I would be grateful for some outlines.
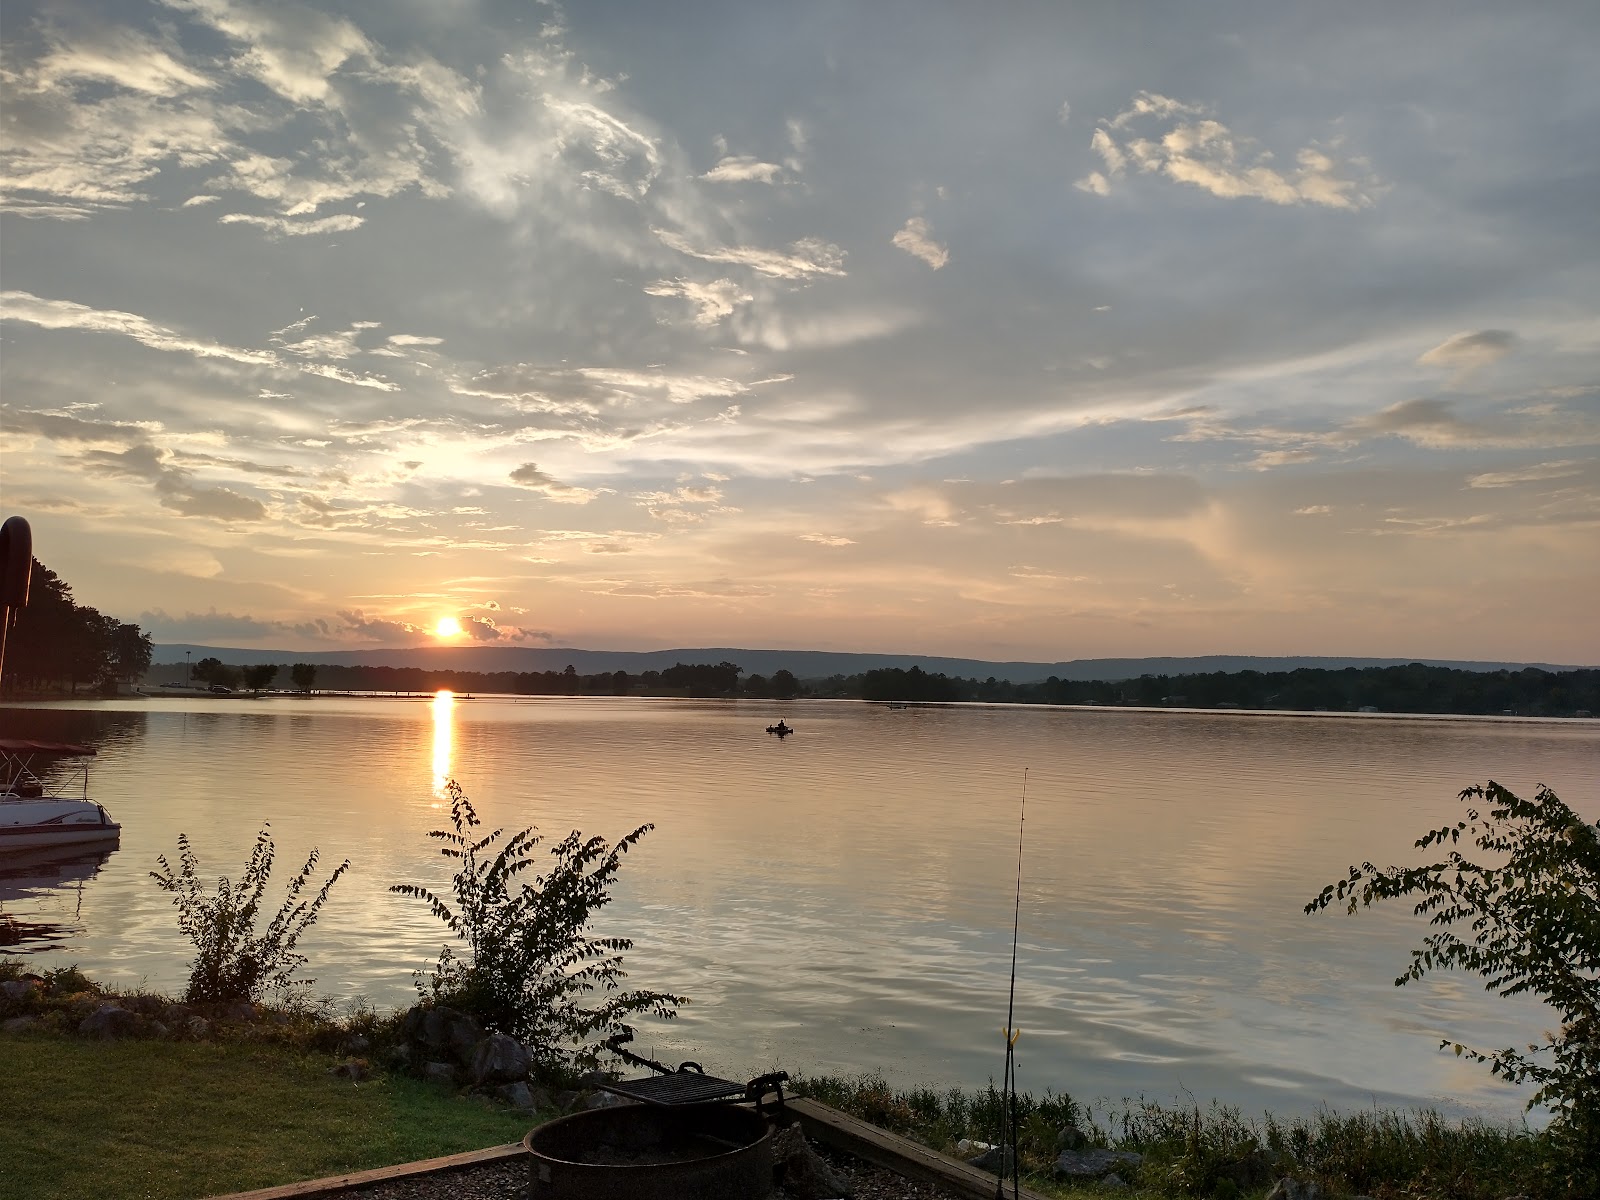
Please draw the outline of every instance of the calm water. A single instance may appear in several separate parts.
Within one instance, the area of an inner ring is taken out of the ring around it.
[[[4,733],[92,739],[99,748],[91,790],[125,826],[120,849],[102,863],[6,870],[0,900],[37,965],[76,964],[103,981],[181,991],[189,949],[147,872],[188,833],[208,874],[237,873],[261,822],[271,821],[285,879],[311,846],[354,865],[305,943],[318,993],[400,1007],[413,999],[412,971],[432,961],[443,938],[423,906],[386,893],[395,881],[446,885],[449,873],[425,834],[446,824],[441,783],[458,778],[489,824],[618,835],[648,820],[658,827],[627,860],[603,927],[638,939],[629,961],[633,982],[693,997],[679,1022],[646,1028],[640,1047],[740,1076],[777,1065],[809,1071],[880,1071],[898,1084],[982,1084],[1001,1070],[1019,802],[1027,768],[1026,853],[1017,998],[1020,1084],[1092,1097],[1218,1098],[1253,1111],[1428,1101],[1511,1117],[1522,1095],[1435,1048],[1443,1035],[1490,1047],[1528,1043],[1550,1024],[1539,1005],[1490,997],[1465,976],[1393,988],[1421,929],[1407,911],[1302,915],[1302,904],[1354,861],[1411,862],[1418,833],[1455,818],[1459,788],[1493,778],[1521,792],[1545,782],[1591,821],[1600,817],[1600,723],[1322,718],[1019,708],[893,709],[838,702],[795,702],[780,709],[798,735],[782,742],[761,732],[781,707],[758,702],[473,699],[454,702],[279,698],[260,702],[163,699],[0,710]]]

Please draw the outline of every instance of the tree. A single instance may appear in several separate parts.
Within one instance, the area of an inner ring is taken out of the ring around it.
[[[150,667],[153,654],[152,639],[137,624],[120,623],[112,635],[110,658],[117,678],[131,682],[143,675]]]
[[[29,604],[18,612],[15,628],[7,641],[6,678],[10,685],[25,684],[37,687],[66,684],[74,693],[81,682],[112,687],[118,678],[132,678],[149,666],[150,640],[137,627],[75,603],[71,588],[60,577],[35,559],[32,564]]]
[[[1551,1136],[1567,1152],[1572,1171],[1564,1183],[1572,1195],[1594,1195],[1600,1186],[1600,834],[1544,787],[1528,801],[1492,781],[1459,794],[1468,807],[1466,819],[1427,833],[1415,843],[1417,849],[1451,846],[1443,860],[1420,866],[1379,870],[1367,862],[1324,890],[1305,907],[1309,914],[1343,901],[1348,912],[1391,897],[1416,897],[1414,912],[1434,927],[1395,984],[1399,987],[1436,969],[1458,969],[1480,974],[1491,993],[1541,996],[1559,1015],[1562,1026],[1541,1045],[1481,1052],[1446,1039],[1440,1047],[1489,1065],[1493,1074],[1538,1087],[1528,1106],[1547,1105],[1555,1115]],[[1459,849],[1463,836],[1488,858],[1470,858]]]
[[[779,669],[773,676],[770,684],[772,695],[776,698],[782,700],[790,699],[797,695],[800,689],[798,681],[794,675],[786,669]]]
[[[630,690],[630,680],[626,670],[618,670],[611,675],[611,685],[613,695],[620,696],[628,695]]]
[[[279,671],[279,667],[274,664],[258,664],[244,668],[242,673],[245,686],[254,691],[264,690],[269,687]]]
[[[296,663],[291,666],[290,677],[294,686],[302,691],[309,692],[314,685],[318,668],[314,664],[302,663]]]
[[[479,818],[458,783],[449,780],[452,829],[429,833],[444,843],[439,853],[457,863],[449,902],[423,886],[393,885],[389,891],[423,900],[456,938],[466,944],[468,957],[462,961],[445,946],[427,983],[418,971],[417,989],[437,1002],[470,1012],[488,1028],[518,1038],[543,1064],[594,1065],[604,1040],[634,1032],[627,1019],[641,1012],[671,1020],[686,998],[655,991],[618,991],[624,977],[621,953],[633,947],[630,938],[593,936],[588,928],[594,913],[611,902],[610,889],[625,853],[654,826],[644,824],[612,845],[600,836],[585,838],[576,830],[548,848],[549,860],[542,874],[534,856],[544,839],[531,826],[502,841],[503,829],[481,835]]]

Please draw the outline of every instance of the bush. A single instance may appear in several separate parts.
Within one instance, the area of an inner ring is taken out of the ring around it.
[[[276,855],[268,824],[263,826],[239,883],[219,877],[214,895],[206,895],[199,876],[199,864],[186,835],[179,835],[180,866],[175,873],[164,854],[158,858],[162,871],[149,873],[179,909],[179,927],[197,947],[184,999],[192,1003],[217,1003],[238,1000],[257,1001],[270,992],[291,992],[294,988],[309,986],[314,980],[293,980],[293,972],[308,961],[293,949],[306,930],[314,924],[332,888],[350,865],[347,859],[336,868],[311,900],[301,898],[320,858],[314,847],[275,915],[259,934],[255,928]]]
[[[619,991],[623,952],[633,948],[630,938],[593,936],[586,931],[595,912],[611,902],[610,889],[624,854],[654,826],[643,825],[612,845],[599,835],[586,839],[576,830],[547,849],[552,861],[547,872],[526,883],[521,877],[537,865],[535,854],[543,840],[531,826],[501,841],[503,829],[478,836],[479,818],[458,783],[449,781],[452,828],[429,833],[445,843],[439,853],[457,862],[450,903],[423,887],[401,883],[389,891],[423,900],[467,948],[468,958],[460,959],[445,945],[430,976],[417,972],[418,992],[438,1003],[468,1012],[490,1029],[518,1038],[545,1067],[595,1065],[604,1040],[634,1033],[626,1018],[643,1012],[670,1020],[687,998],[657,991]]]
[[[1327,887],[1305,907],[1308,914],[1343,900],[1348,912],[1394,896],[1420,896],[1413,909],[1435,929],[1412,954],[1411,965],[1396,981],[1397,987],[1436,969],[1462,969],[1482,976],[1489,991],[1505,995],[1532,994],[1545,1000],[1560,1016],[1561,1030],[1545,1034],[1546,1044],[1482,1052],[1446,1039],[1440,1046],[1489,1065],[1494,1074],[1538,1087],[1528,1105],[1548,1105],[1555,1117],[1549,1136],[1568,1162],[1559,1184],[1574,1196],[1600,1192],[1600,835],[1544,786],[1529,801],[1492,782],[1462,791],[1461,801],[1488,801],[1488,812],[1469,804],[1466,819],[1430,832],[1414,843],[1419,850],[1448,843],[1453,847],[1442,861],[1415,867],[1378,870],[1369,862]],[[1464,835],[1490,858],[1483,862],[1471,860],[1456,848]]]

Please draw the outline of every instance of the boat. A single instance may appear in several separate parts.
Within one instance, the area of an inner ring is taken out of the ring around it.
[[[766,733],[778,736],[781,739],[794,732],[793,728],[786,725],[781,718],[777,724],[766,727]]]
[[[88,767],[86,762],[52,774],[48,781],[34,769],[39,760],[86,759],[95,755],[93,748],[82,745],[0,737],[0,854],[65,846],[111,845],[119,840],[121,826],[110,818],[104,807],[88,797]]]

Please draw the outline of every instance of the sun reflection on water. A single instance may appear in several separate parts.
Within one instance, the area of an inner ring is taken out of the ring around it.
[[[436,693],[432,703],[433,731],[433,789],[436,796],[443,800],[447,781],[452,777],[451,770],[453,743],[455,699],[453,691],[441,690]]]

